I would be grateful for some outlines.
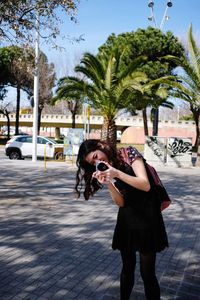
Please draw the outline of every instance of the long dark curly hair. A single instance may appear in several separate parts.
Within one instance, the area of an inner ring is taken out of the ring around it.
[[[102,186],[95,178],[92,178],[92,174],[96,171],[95,166],[92,165],[88,163],[85,159],[87,155],[91,152],[98,150],[99,150],[106,154],[107,157],[110,164],[114,167],[119,167],[123,162],[118,154],[116,149],[107,143],[106,142],[93,139],[90,139],[83,142],[80,147],[79,150],[77,158],[76,164],[78,168],[76,175],[76,181],[75,190],[79,198],[81,193],[82,188],[84,188],[83,194],[86,201],[87,200],[96,193]]]

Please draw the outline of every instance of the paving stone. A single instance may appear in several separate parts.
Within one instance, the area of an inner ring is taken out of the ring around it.
[[[87,202],[82,199],[76,200],[73,192],[75,173],[75,168],[64,163],[48,165],[45,173],[41,160],[35,164],[28,160],[24,160],[20,163],[13,161],[1,161],[1,183],[0,190],[1,194],[0,207],[0,300],[52,300],[56,299],[69,300],[119,300],[119,280],[121,265],[120,254],[116,251],[112,251],[111,244],[114,226],[116,221],[117,207],[113,205],[108,193],[105,188],[97,194],[94,198]],[[158,171],[173,199],[173,203],[163,214],[169,238],[170,248],[157,255],[157,272],[161,287],[162,300],[200,300],[200,231],[200,219],[199,192],[200,172],[197,168],[180,169],[182,168],[157,167]],[[131,300],[145,300],[143,284],[140,277],[138,255],[134,290],[131,296]]]

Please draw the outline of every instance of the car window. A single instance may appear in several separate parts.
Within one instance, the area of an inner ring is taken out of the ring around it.
[[[32,143],[32,137],[26,137],[26,142],[28,143]]]
[[[20,142],[24,142],[24,141],[23,137],[17,137],[15,140],[15,141]]]
[[[16,140],[18,142],[24,143],[29,142],[27,143],[32,143],[32,138],[30,137],[25,136],[21,137],[17,137]]]
[[[46,144],[49,142],[45,139],[40,137],[37,138],[37,143],[40,144]]]
[[[56,142],[54,142],[56,141],[50,138],[47,138],[47,142],[51,142],[53,144],[59,144]]]

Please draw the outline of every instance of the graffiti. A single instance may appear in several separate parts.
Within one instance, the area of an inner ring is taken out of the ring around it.
[[[185,153],[191,154],[192,148],[192,143],[187,141],[183,141],[182,139],[178,139],[176,137],[172,143],[169,143],[169,150],[173,153],[169,156],[173,157],[177,156],[181,156]]]
[[[144,155],[145,153],[145,158],[149,161],[161,163],[169,165],[181,167],[182,166],[186,166],[191,164],[192,144],[192,139],[190,138],[170,137],[172,138],[153,137],[149,137],[147,138],[146,139],[145,148]]]
[[[150,147],[154,154],[155,155],[160,158],[163,156],[163,148],[164,146],[162,142],[160,142],[158,138],[154,137],[149,137],[146,142],[148,143],[146,144]]]

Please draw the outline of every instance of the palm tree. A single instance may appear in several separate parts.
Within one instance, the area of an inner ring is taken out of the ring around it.
[[[197,161],[196,165],[200,166],[200,50],[197,46],[192,34],[192,25],[190,25],[188,33],[188,52],[182,59],[172,56],[168,56],[165,58],[175,61],[184,71],[184,75],[177,77],[177,79],[171,82],[167,82],[174,88],[171,94],[175,97],[179,98],[186,101],[190,103],[191,110],[193,114],[196,125],[196,132],[197,136],[195,145],[197,150]]]
[[[127,106],[132,97],[133,92],[137,90],[140,91],[142,87],[141,83],[146,81],[146,75],[142,72],[137,71],[137,67],[141,65],[141,63],[145,61],[146,57],[140,57],[133,61],[130,66],[122,69],[120,66],[123,53],[119,53],[117,49],[108,55],[101,55],[100,58],[89,53],[85,53],[79,65],[75,67],[75,72],[84,76],[84,80],[77,77],[65,77],[65,93],[69,95],[80,93],[83,98],[87,98],[89,104],[100,111],[104,118],[102,129],[102,134],[101,138],[106,141],[116,146],[116,127],[115,120],[118,110]]]
[[[65,101],[67,105],[67,107],[70,112],[72,116],[72,128],[75,128],[76,126],[75,118],[77,113],[80,111],[81,105],[83,103],[82,94],[77,90],[78,91],[70,90],[69,92],[69,88],[72,83],[71,80],[70,81],[68,77],[62,77],[58,82],[58,88],[57,88],[55,97],[52,98],[51,103],[53,105],[55,105],[61,101]]]
[[[154,112],[150,115],[153,117],[155,116],[154,111],[156,110],[158,111],[159,106],[166,107],[172,109],[174,105],[169,101],[166,100],[169,95],[168,88],[165,83],[166,80],[168,80],[172,79],[172,76],[166,76],[153,80],[147,79],[147,82],[143,84],[141,90],[134,91],[134,95],[132,95],[133,100],[131,101],[130,102],[127,108],[128,111],[142,110],[144,129],[144,134],[145,136],[149,136],[148,124],[147,117],[147,107],[151,107],[151,112]],[[158,128],[155,128],[155,126],[158,126],[158,119],[157,122],[152,117],[153,125],[153,130],[152,135],[157,135]],[[158,117],[158,112],[157,114],[157,119]]]
[[[149,105],[151,108],[151,120],[153,123],[152,136],[157,136],[158,134],[159,113],[159,107],[163,107],[173,109],[174,105],[173,103],[168,100],[167,99],[169,95],[169,92],[167,87],[162,84],[160,84],[153,92],[153,96],[151,100],[150,102],[149,100]],[[162,77],[164,78],[160,78],[161,81],[166,80],[167,77]]]
[[[152,136],[156,136],[158,135],[158,131],[159,115],[159,108],[157,107],[152,107],[151,110],[151,119],[153,123],[153,124]],[[166,108],[173,109],[174,105],[173,103],[167,100],[163,101],[163,99],[161,103],[159,106]]]

